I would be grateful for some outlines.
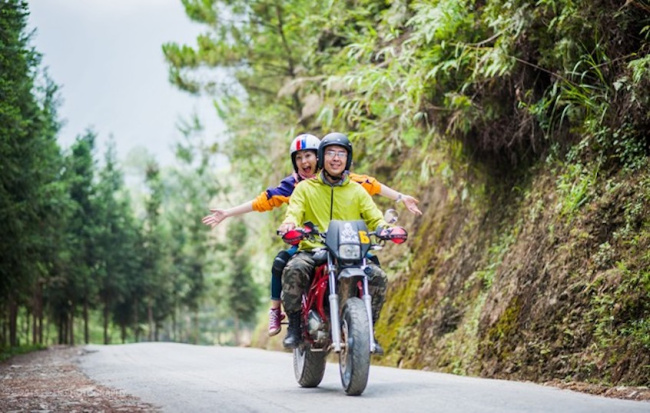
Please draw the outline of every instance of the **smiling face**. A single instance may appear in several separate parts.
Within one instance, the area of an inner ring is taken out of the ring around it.
[[[316,167],[317,159],[315,152],[312,150],[304,150],[302,151],[298,151],[295,156],[295,163],[298,169],[298,173],[305,178],[311,178],[315,175],[316,171]]]
[[[340,177],[345,170],[348,153],[345,147],[337,145],[332,145],[324,148],[324,168],[329,175],[333,177]]]

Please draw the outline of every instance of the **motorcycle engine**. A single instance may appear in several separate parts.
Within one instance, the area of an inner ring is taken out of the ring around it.
[[[316,342],[323,342],[328,339],[329,335],[327,327],[325,323],[317,312],[311,309],[308,316],[307,330],[311,338]]]

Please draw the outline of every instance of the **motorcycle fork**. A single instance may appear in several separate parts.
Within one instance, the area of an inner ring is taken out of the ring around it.
[[[336,267],[333,263],[331,257],[328,253],[328,266],[327,266],[329,277],[329,287],[330,293],[329,297],[330,307],[330,313],[332,337],[332,341],[334,346],[334,351],[339,354],[341,350],[341,338],[339,310],[339,299],[336,287]]]
[[[369,323],[370,348],[370,352],[373,353],[376,351],[376,344],[374,340],[374,325],[372,313],[372,297],[369,292],[368,277],[367,275],[362,278],[363,286],[361,293],[362,293],[362,298],[365,305]],[[368,268],[366,264],[366,260],[364,257],[362,267],[363,269]]]

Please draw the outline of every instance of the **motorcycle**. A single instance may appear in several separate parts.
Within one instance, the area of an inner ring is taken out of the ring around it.
[[[376,352],[372,319],[371,296],[368,289],[368,275],[372,272],[367,264],[369,250],[380,250],[387,240],[400,245],[407,240],[407,232],[401,227],[384,228],[376,232],[369,232],[363,220],[348,221],[332,220],[326,232],[320,232],[311,222],[287,232],[282,238],[287,244],[296,245],[304,239],[318,240],[324,244],[324,248],[316,250],[313,257],[316,265],[311,284],[307,292],[303,294],[301,315],[302,327],[302,342],[293,352],[293,364],[296,380],[303,387],[317,387],[323,379],[327,357],[331,351],[339,354],[339,368],[342,385],[347,395],[359,395],[365,390],[368,380],[371,354]],[[390,209],[385,216],[386,223],[393,224],[397,219],[397,213]]]

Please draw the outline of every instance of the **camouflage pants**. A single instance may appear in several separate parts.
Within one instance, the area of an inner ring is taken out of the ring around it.
[[[302,251],[295,255],[289,262],[285,268],[282,277],[282,298],[285,311],[289,314],[301,310],[302,300],[302,294],[307,292],[310,285],[314,270],[315,264],[312,258],[313,253]],[[385,298],[387,286],[387,277],[383,270],[372,262],[367,262],[372,271],[368,278],[369,292],[372,297],[372,301],[373,323],[378,320]]]

